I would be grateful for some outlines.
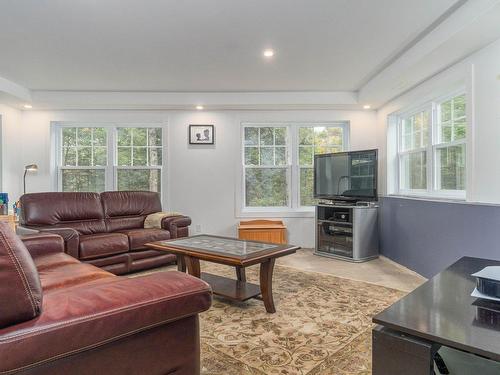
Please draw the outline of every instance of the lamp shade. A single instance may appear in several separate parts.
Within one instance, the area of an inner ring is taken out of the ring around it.
[[[25,167],[25,171],[37,171],[38,169],[38,168],[37,164],[31,164],[26,166]]]

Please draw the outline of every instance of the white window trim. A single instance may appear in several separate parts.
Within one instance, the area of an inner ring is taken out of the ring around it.
[[[51,161],[52,191],[62,191],[62,178],[61,173],[62,169],[105,169],[105,191],[114,191],[117,187],[117,169],[159,169],[161,173],[161,187],[160,196],[162,201],[169,201],[165,198],[168,192],[167,177],[168,156],[167,151],[167,132],[168,128],[165,123],[158,122],[150,123],[145,122],[137,123],[107,122],[64,122],[55,121],[51,123]],[[76,166],[62,167],[61,152],[62,144],[61,129],[70,127],[83,127],[96,128],[101,127],[107,130],[107,166],[103,167],[97,166],[91,166],[87,167],[81,166]],[[116,145],[117,135],[117,129],[126,127],[141,128],[162,128],[162,166],[117,166],[117,155],[118,149]]]
[[[467,186],[468,177],[465,178],[466,186],[466,190],[455,190],[437,189],[437,162],[436,157],[438,148],[464,144],[466,147],[466,158],[468,155],[467,149],[469,145],[468,139],[470,135],[469,131],[470,127],[466,124],[466,139],[444,143],[434,143],[438,136],[438,107],[442,103],[457,96],[463,95],[467,96],[465,88],[462,87],[458,89],[408,110],[397,113],[396,130],[396,161],[395,166],[396,170],[395,177],[395,195],[406,196],[418,198],[433,198],[463,201],[466,199]],[[401,151],[402,147],[401,124],[403,119],[407,118],[426,109],[430,111],[431,125],[427,147],[409,150]],[[426,151],[427,165],[427,189],[414,189],[410,190],[401,188],[401,157],[408,154],[424,151]],[[466,123],[469,123],[468,115],[469,111],[466,106]],[[469,173],[468,168],[469,163],[466,163],[466,175]],[[466,98],[466,105],[467,107],[469,103]]]
[[[298,142],[298,128],[303,127],[335,126],[343,128],[343,151],[350,151],[350,121],[336,121],[287,121],[273,122],[275,121],[250,122],[242,121],[240,125],[240,157],[238,161],[235,200],[235,213],[236,217],[263,218],[279,217],[283,218],[292,217],[314,217],[314,206],[299,206],[300,198],[300,167],[298,164],[299,151]],[[244,154],[245,149],[244,140],[244,131],[245,127],[267,127],[287,127],[287,136],[288,164],[289,172],[287,173],[289,205],[284,207],[245,207],[245,177]]]

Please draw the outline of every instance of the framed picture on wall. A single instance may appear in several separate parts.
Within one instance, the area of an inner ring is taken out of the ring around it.
[[[214,125],[189,125],[189,144],[197,145],[204,144],[214,144],[215,138],[215,132]]]

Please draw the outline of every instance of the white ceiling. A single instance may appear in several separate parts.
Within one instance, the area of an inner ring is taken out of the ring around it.
[[[0,76],[32,90],[181,91],[356,91],[390,62],[458,0],[124,0],[2,0],[0,4]],[[261,55],[263,49],[270,47],[277,51],[273,61],[265,61]]]

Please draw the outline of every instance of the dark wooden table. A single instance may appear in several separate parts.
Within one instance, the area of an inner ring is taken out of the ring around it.
[[[373,375],[405,374],[409,375],[432,374],[433,356],[442,345],[488,358],[500,362],[500,304],[477,299],[470,296],[475,286],[475,278],[469,275],[488,266],[500,266],[500,261],[468,257],[464,257],[373,318],[373,322],[379,325],[373,330]]]
[[[283,245],[251,241],[240,240],[232,238],[208,235],[200,235],[185,238],[156,242],[145,244],[151,248],[176,254],[179,271],[185,272],[187,266],[188,274],[202,279],[211,285],[214,294],[227,298],[239,301],[243,301],[261,296],[267,312],[272,313],[276,312],[272,290],[272,278],[276,258],[295,253],[300,247],[289,245]],[[216,275],[201,272],[200,265],[200,260],[223,264],[235,267],[236,275],[236,280]],[[245,267],[260,263],[260,285],[246,282]]]

